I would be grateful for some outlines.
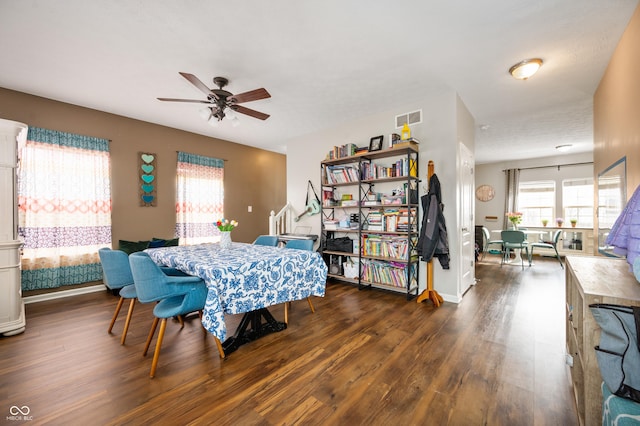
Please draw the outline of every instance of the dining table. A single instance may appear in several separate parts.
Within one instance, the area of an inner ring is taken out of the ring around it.
[[[207,295],[202,317],[202,323],[205,329],[217,337],[222,344],[225,355],[234,351],[244,344],[268,334],[286,329],[287,324],[275,320],[268,307],[278,304],[304,299],[310,296],[324,297],[327,275],[327,267],[320,254],[314,251],[257,245],[233,242],[229,248],[222,248],[219,243],[155,248],[145,250],[157,265],[173,267],[187,274],[200,277],[207,285]],[[244,314],[233,336],[227,337],[225,314]]]

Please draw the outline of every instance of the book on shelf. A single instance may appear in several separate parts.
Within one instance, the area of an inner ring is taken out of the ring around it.
[[[325,166],[326,170],[325,176],[327,184],[352,183],[358,181],[359,173],[356,167],[352,166],[346,166],[338,165],[336,166]]]
[[[349,143],[344,145],[338,146],[334,146],[332,150],[329,152],[328,157],[329,160],[334,160],[355,155],[356,149],[357,149],[356,145],[352,143]]]
[[[336,220],[326,219],[323,222],[323,223],[325,230],[337,230],[338,228],[339,221]]]
[[[402,158],[390,165],[373,164],[368,162],[362,162],[360,166],[360,175],[362,180],[371,180],[375,179],[399,177],[410,176],[417,177],[417,161],[413,159]]]
[[[384,262],[365,259],[362,263],[362,276],[363,280],[376,284],[381,284],[401,288],[407,288],[407,276],[410,275],[412,281],[411,286],[416,285],[415,278],[415,274],[409,270],[416,267],[416,265],[405,266],[404,264],[397,264],[393,262]]]

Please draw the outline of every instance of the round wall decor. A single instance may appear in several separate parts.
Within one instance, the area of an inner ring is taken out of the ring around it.
[[[481,201],[485,202],[489,201],[493,199],[495,195],[495,191],[493,187],[489,185],[481,185],[476,188],[476,198]]]

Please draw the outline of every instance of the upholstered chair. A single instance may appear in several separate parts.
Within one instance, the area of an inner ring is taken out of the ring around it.
[[[501,263],[501,267],[509,255],[509,250],[514,249],[525,250],[528,258],[529,253],[528,248],[528,243],[526,240],[526,236],[523,231],[517,230],[503,230],[501,233],[501,237],[503,241],[503,251],[504,251]],[[524,269],[524,259],[521,255],[521,261],[522,269]]]
[[[252,243],[258,245],[272,246],[274,247],[278,245],[278,238],[277,236],[267,235],[261,235]]]
[[[197,312],[201,315],[206,301],[207,289],[203,280],[193,276],[169,276],[163,273],[160,267],[144,252],[130,254],[129,260],[138,298],[141,303],[149,303],[156,302],[153,311],[155,317],[142,355],[146,355],[159,321],[162,320],[160,326],[150,373],[150,377],[154,377],[157,366],[168,318],[185,315],[192,312]],[[215,338],[221,357],[225,357],[220,341]]]
[[[483,261],[485,257],[487,252],[489,251],[489,247],[492,245],[497,245],[499,246],[501,251],[502,251],[502,245],[503,241],[500,239],[496,240],[492,240],[491,237],[489,229],[483,226],[482,230],[484,237],[484,244],[482,258]]]
[[[288,249],[292,249],[305,250],[312,251],[314,242],[309,239],[288,240],[284,248]],[[285,305],[284,316],[284,320],[285,324],[288,324],[288,312],[291,302],[286,302]],[[312,313],[316,313],[310,297],[307,297],[307,300]]]
[[[529,244],[530,249],[529,254],[529,266],[531,266],[534,248],[538,247],[539,248],[543,248],[552,249],[555,251],[556,257],[559,262],[561,267],[564,268],[562,260],[558,252],[557,247],[562,231],[558,229],[555,232],[551,241],[534,242]]]
[[[106,248],[102,248],[98,251],[103,271],[103,282],[109,290],[119,290],[120,298],[108,329],[108,333],[111,333],[125,299],[130,299],[129,307],[121,339],[121,344],[125,344],[126,335],[129,327],[137,296],[127,254],[123,251]]]

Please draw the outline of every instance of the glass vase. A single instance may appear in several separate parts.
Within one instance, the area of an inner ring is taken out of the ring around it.
[[[222,249],[226,249],[230,248],[232,243],[231,236],[231,232],[229,231],[221,231],[221,235],[220,246]]]

